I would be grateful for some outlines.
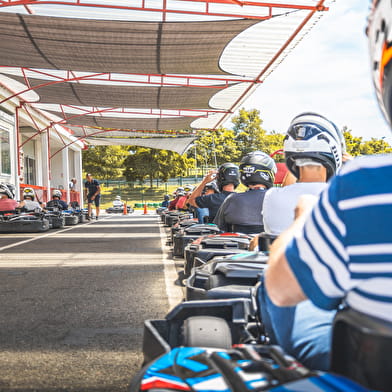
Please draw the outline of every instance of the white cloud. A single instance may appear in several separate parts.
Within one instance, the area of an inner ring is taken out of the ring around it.
[[[377,104],[371,81],[366,37],[364,32],[368,10],[368,3],[355,0],[346,0],[330,4],[330,10],[296,48],[243,105],[246,109],[259,108],[266,129],[284,132],[295,115],[305,111],[315,111],[328,117],[340,127],[347,125],[356,136],[361,136],[365,139],[387,137],[391,136],[390,130],[382,116]]]

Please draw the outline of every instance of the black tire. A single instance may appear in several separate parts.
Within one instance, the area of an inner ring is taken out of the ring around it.
[[[68,216],[65,216],[65,224],[66,226],[75,225],[79,223],[79,217],[76,215],[72,215]]]
[[[132,379],[130,384],[128,388],[128,392],[139,392],[140,390],[140,385],[143,378],[144,374],[150,365],[151,364],[147,364],[143,366],[141,370],[136,373],[136,374]]]
[[[51,222],[52,220],[52,229],[63,228],[65,224],[65,220],[64,217],[52,217]]]
[[[232,346],[232,338],[230,329],[228,324],[225,319],[209,316],[194,316],[185,320],[183,326],[183,342],[184,346],[193,347],[210,347],[226,349],[230,349]]]
[[[80,214],[79,217],[79,223],[85,223],[87,222],[87,218],[86,215],[82,214]]]

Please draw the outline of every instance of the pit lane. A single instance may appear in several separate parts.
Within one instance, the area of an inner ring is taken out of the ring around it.
[[[88,392],[99,391],[125,391],[132,377],[140,367],[142,359],[141,348],[143,321],[148,318],[162,318],[172,306],[182,299],[182,289],[175,284],[177,276],[173,264],[165,246],[165,232],[159,227],[158,216],[150,214],[109,215],[100,220],[81,225],[35,234],[0,234],[0,302],[1,306],[0,329],[0,391],[43,391],[47,392],[72,391]]]

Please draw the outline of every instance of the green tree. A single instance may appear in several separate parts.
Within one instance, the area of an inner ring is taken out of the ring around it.
[[[363,137],[357,137],[352,135],[351,131],[345,125],[343,128],[343,132],[345,139],[347,152],[353,156],[366,155],[378,154],[387,153],[391,153],[392,149],[390,145],[383,139],[372,138],[368,141],[363,141]]]
[[[361,151],[362,137],[356,137],[352,135],[351,130],[349,130],[345,125],[342,130],[345,139],[346,145],[346,151],[353,156],[357,156],[361,154]]]
[[[128,146],[90,146],[88,149],[83,151],[82,156],[83,168],[86,173],[91,173],[95,178],[107,180],[108,179],[121,178],[124,166],[123,165],[125,159],[128,155]]]
[[[144,180],[148,178],[150,182],[150,187],[153,188],[153,179],[159,179],[165,182],[170,178],[180,176],[185,174],[187,168],[192,166],[192,161],[184,155],[180,155],[173,151],[139,147],[131,148],[131,152],[125,160],[124,163],[124,175],[128,181]]]
[[[204,130],[199,132],[199,138],[195,141],[196,151],[196,155],[198,166],[208,166],[213,167],[218,166],[226,162],[237,162],[240,156],[240,152],[236,143],[234,131],[223,128],[220,128],[216,130]],[[194,160],[194,149],[190,149],[188,152],[188,157]]]
[[[236,140],[238,147],[241,152],[240,155],[242,156],[252,151],[259,150],[263,150],[265,147],[265,139],[266,131],[262,127],[262,122],[259,110],[253,109],[248,111],[243,108],[239,110],[239,115],[232,117],[233,129],[236,135]]]

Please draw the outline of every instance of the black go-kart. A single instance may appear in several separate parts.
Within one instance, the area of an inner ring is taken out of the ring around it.
[[[192,218],[181,219],[174,224],[170,229],[170,243],[173,243],[174,239],[174,236],[186,228],[197,224],[198,223],[197,219],[192,217]]]
[[[124,206],[114,206],[107,208],[105,211],[110,214],[123,214],[124,212]],[[131,206],[127,205],[126,207],[127,211],[127,214],[130,214],[134,212],[134,210]]]
[[[166,226],[171,227],[177,222],[182,219],[191,219],[193,218],[193,214],[188,212],[180,211],[168,211],[168,213],[163,215],[164,217],[164,222]]]
[[[389,358],[392,347],[392,324],[349,309],[340,310],[335,317],[333,328],[331,369],[329,373],[309,370],[283,352],[279,347],[270,345],[261,321],[255,315],[255,300],[239,298],[237,299],[197,301],[184,302],[177,306],[163,319],[145,321],[143,344],[144,366],[131,383],[130,391],[215,391],[328,392],[364,392],[370,389],[388,392],[392,383],[392,364]]]
[[[201,237],[186,246],[184,250],[185,257],[184,270],[185,276],[189,276],[193,268],[204,264],[209,260],[216,256],[223,256],[242,253],[248,249],[251,238],[249,235],[229,232],[230,233],[223,233]]]
[[[0,211],[0,233],[27,233],[44,232],[50,229],[49,220],[45,218],[45,214],[41,211],[29,212],[23,211],[23,209],[17,209],[19,210],[4,211]]]
[[[216,234],[220,233],[220,229],[214,224],[205,223],[207,224],[200,224],[196,222],[193,224],[186,224],[181,227],[178,231],[174,233],[173,238],[173,256],[184,257],[184,251],[186,246],[198,238],[204,236],[211,234]],[[188,220],[184,223],[189,222]]]
[[[45,218],[49,221],[49,224],[51,229],[62,228],[65,226],[65,216],[63,212],[57,207],[47,207],[44,214]]]
[[[186,300],[222,299],[229,298],[251,298],[251,291],[258,281],[260,276],[267,267],[268,254],[261,252],[244,252],[239,254],[224,256],[220,257],[216,256],[200,267],[193,268],[190,276],[186,282]]]

